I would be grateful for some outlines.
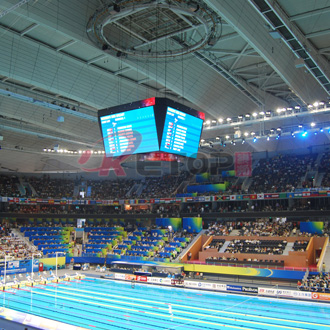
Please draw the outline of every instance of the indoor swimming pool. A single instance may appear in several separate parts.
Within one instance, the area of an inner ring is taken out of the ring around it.
[[[265,329],[303,329],[309,330],[330,328],[330,304],[308,302],[224,293],[216,293],[204,291],[142,284],[101,279],[85,278],[86,279],[67,282],[52,283],[17,289],[9,289],[0,293],[2,307],[55,320],[88,329],[113,329],[144,330],[187,329],[191,330],[208,329],[242,329],[246,330]]]

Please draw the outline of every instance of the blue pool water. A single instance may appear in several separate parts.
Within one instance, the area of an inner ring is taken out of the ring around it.
[[[178,330],[221,329],[268,329],[302,329],[306,330],[319,329],[330,329],[330,305],[326,304],[279,299],[272,299],[232,294],[220,293],[137,284],[132,288],[130,283],[126,283],[109,280],[87,278],[81,281],[54,283],[18,290],[12,289],[7,292],[0,292],[0,296],[3,307],[60,321],[89,329],[157,330],[174,329]]]

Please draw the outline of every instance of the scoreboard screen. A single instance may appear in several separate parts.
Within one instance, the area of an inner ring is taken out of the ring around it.
[[[106,157],[116,157],[124,155],[139,154],[158,152],[196,158],[203,126],[204,113],[198,111],[169,99],[152,97],[152,98],[103,109],[98,112],[99,123],[102,135]]]
[[[159,149],[158,142],[157,131],[155,121],[154,110],[153,106],[143,108],[101,116],[100,121],[106,157],[112,157],[140,153],[145,153],[154,151]]]
[[[167,109],[162,137],[161,141],[160,150],[166,152],[182,155],[188,157],[196,157],[197,155],[201,133],[202,132],[203,120],[191,115],[170,107],[167,108]]]

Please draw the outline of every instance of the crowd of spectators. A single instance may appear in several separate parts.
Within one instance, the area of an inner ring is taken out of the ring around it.
[[[19,179],[15,176],[4,175],[0,175],[0,195],[14,197],[65,198],[80,198],[77,192],[79,188],[84,187],[85,194],[84,198],[97,199],[151,198],[168,197],[172,197],[177,193],[180,186],[183,181],[192,179],[188,171],[183,171],[178,174],[172,175],[168,174],[161,177],[147,177],[143,180],[137,179],[92,180],[56,178],[52,178],[49,174],[41,177],[31,176],[21,178],[25,184],[21,184]],[[330,186],[330,171],[328,166],[330,159],[330,151],[323,154],[317,168],[317,154],[299,155],[286,154],[276,156],[272,158],[259,160],[252,174],[252,182],[248,191],[242,191],[241,183],[235,178],[220,178],[218,175],[210,176],[210,182],[214,183],[214,179],[231,182],[224,192],[209,192],[203,193],[203,195],[240,194],[245,193],[276,192],[288,192],[293,191],[298,188],[310,188],[314,183],[311,181],[303,181],[305,176],[308,171],[317,171],[324,176],[321,186],[325,187]],[[224,208],[219,209],[219,212],[243,212],[247,210],[243,207],[239,206],[233,206],[231,210]],[[77,196],[73,196],[76,192]]]
[[[178,188],[183,181],[187,179],[189,175],[188,172],[182,172],[178,175],[165,175],[161,177],[146,177],[141,195],[140,194],[139,198],[148,198],[170,197],[174,196]]]
[[[167,217],[179,217],[180,209],[180,205],[174,204],[155,204],[152,210],[152,212],[160,216]]]
[[[239,223],[240,236],[279,236],[286,237],[290,236],[292,232],[296,232],[297,228],[297,224],[294,222],[278,221],[274,221],[266,220],[262,219],[262,220],[243,222]]]
[[[22,204],[16,205],[18,204],[14,204],[9,207],[8,211],[11,212],[29,214],[34,214],[38,213],[45,214],[65,214],[68,212],[67,211],[64,207],[60,206],[46,205],[26,205]]]
[[[329,166],[330,162],[330,152],[326,153],[324,153],[320,161],[319,169],[319,173],[323,175],[322,181],[321,183],[321,187],[330,187],[330,170]]]
[[[24,184],[21,184],[19,180],[16,176],[0,175],[0,196],[16,197],[62,198],[75,198],[104,199],[146,198],[170,197],[174,195],[181,183],[189,177],[189,172],[183,172],[173,175],[168,174],[161,177],[146,177],[143,181],[140,179],[128,179],[96,180],[70,179],[65,179],[51,178],[50,175],[44,175],[41,177],[32,176],[22,177]],[[84,198],[80,194],[75,196],[75,191],[85,191]],[[137,189],[132,189],[135,185]]]
[[[48,175],[44,175],[43,177],[28,177],[24,179],[30,184],[32,188],[31,187],[32,192],[30,197],[35,197],[46,198],[50,197],[57,198],[61,198],[63,197],[68,198],[73,196],[74,188],[74,181],[69,179],[60,179],[52,178]]]
[[[238,258],[233,256],[228,257],[224,256],[220,257],[213,256],[215,257],[210,257],[206,259],[206,262],[209,263],[213,263],[217,262],[222,263],[236,263],[238,260]]]
[[[218,236],[226,236],[230,234],[232,232],[233,228],[232,224],[228,225],[225,223],[218,221],[214,222],[210,222],[206,233],[207,235]]]
[[[282,260],[267,260],[256,258],[248,258],[241,260],[233,256],[228,257],[224,256],[220,257],[217,257],[213,256],[215,257],[210,257],[206,259],[206,262],[210,264],[221,265],[229,265],[233,264],[240,265],[254,266],[271,267],[273,266],[278,267],[278,266],[283,267],[284,265],[284,261]]]
[[[302,252],[306,251],[306,249],[309,243],[309,241],[300,240],[296,240],[298,241],[295,241],[293,247],[292,247],[294,251],[298,251]]]
[[[263,192],[285,192],[294,191],[302,182],[302,178],[306,173],[309,170],[315,169],[317,154],[312,154],[308,155],[281,155],[268,159],[261,159],[252,173],[253,181],[249,188],[249,191],[254,193]]]
[[[230,242],[225,252],[230,253],[240,253],[261,254],[282,254],[288,242],[284,240],[240,240],[236,239],[236,240]]]
[[[128,179],[117,179],[115,180],[87,180],[87,187],[91,190],[91,194],[89,198],[94,199],[123,199],[131,197],[137,197],[133,194],[128,195],[129,192],[134,185],[140,183],[140,180]]]
[[[88,242],[82,246],[82,256],[97,256],[97,253],[100,253],[101,249],[100,245],[96,247],[95,244],[107,245],[108,253],[109,258],[119,255],[122,260],[132,261],[136,257],[143,257],[144,260],[167,261],[172,261],[181,253],[191,239],[191,234],[188,234],[184,229],[176,232],[172,232],[167,228],[158,227],[156,225],[149,227],[142,228],[129,226],[122,227],[127,234],[120,238],[114,234],[109,236],[105,229],[106,228],[103,224],[101,225],[93,226],[93,230],[87,233]],[[122,234],[122,229],[119,230]],[[133,259],[128,258],[133,257]]]
[[[209,245],[204,248],[204,250],[211,249],[217,249],[219,253],[220,248],[221,249],[225,242],[225,239],[216,239],[214,238]]]
[[[318,292],[316,291],[323,292],[329,292],[330,288],[330,273],[326,272],[321,272],[316,275],[314,275],[310,276],[302,281],[302,282],[298,281],[298,289],[306,291],[311,291]]]
[[[12,228],[5,225],[1,225],[0,230],[0,259],[4,259],[6,255],[7,260],[28,259],[32,258],[32,253],[34,253],[34,249],[30,246],[26,244],[23,240],[12,232]]]
[[[0,175],[0,196],[7,196],[18,197],[21,195],[18,186],[19,188],[19,181],[17,177],[15,176]]]

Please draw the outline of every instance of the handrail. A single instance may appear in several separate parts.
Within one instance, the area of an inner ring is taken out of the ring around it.
[[[327,248],[329,241],[329,237],[326,237],[325,241],[323,245],[321,254],[319,258],[319,262],[317,264],[317,271],[319,271],[319,273],[322,269],[323,262]]]

